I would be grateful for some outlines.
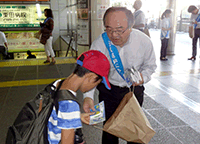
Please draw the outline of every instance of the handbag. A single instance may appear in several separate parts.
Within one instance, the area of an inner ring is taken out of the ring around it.
[[[41,32],[39,31],[35,33],[34,32],[34,36],[35,38],[40,40],[41,36]]]
[[[190,38],[194,38],[194,27],[193,26],[189,26],[189,36]]]
[[[155,134],[156,133],[152,128],[142,109],[139,104],[133,93],[134,92],[130,92],[126,94],[120,103],[118,107],[114,113],[108,120],[104,125],[103,130],[111,134],[116,136],[129,142],[146,143],[148,143]]]
[[[148,36],[150,37],[149,29],[148,28],[144,28],[144,33]]]

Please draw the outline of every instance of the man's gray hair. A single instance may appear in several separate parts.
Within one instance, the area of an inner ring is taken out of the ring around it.
[[[136,0],[134,4],[136,5],[139,10],[142,6],[142,1],[140,0]]]
[[[134,24],[134,20],[132,12],[125,7],[112,7],[108,8],[104,14],[103,19],[104,27],[105,25],[105,21],[106,17],[109,13],[114,12],[121,11],[125,13],[128,21],[128,28],[132,28],[133,24]]]

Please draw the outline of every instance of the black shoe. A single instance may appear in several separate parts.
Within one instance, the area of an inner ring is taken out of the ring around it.
[[[192,58],[188,58],[188,60],[196,60],[196,57],[190,57]]]
[[[48,65],[55,65],[56,61],[52,62]]]
[[[42,63],[51,63],[49,62],[51,61],[47,60]]]
[[[77,129],[76,128],[75,135],[75,144],[86,144],[84,140],[83,134],[81,128]]]
[[[160,58],[161,61],[167,61],[169,59],[162,57],[164,58]]]

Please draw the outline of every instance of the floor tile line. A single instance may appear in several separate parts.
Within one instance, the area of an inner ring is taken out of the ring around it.
[[[5,98],[2,104],[2,109],[5,107],[7,99],[8,99],[8,96],[13,85],[9,86],[9,88],[7,94],[6,93]],[[19,67],[17,67],[12,80],[14,80],[17,74]],[[2,116],[5,111],[1,110],[3,111],[0,111],[0,115]],[[18,82],[17,84],[13,81],[10,82],[14,82],[16,85],[17,87]],[[2,118],[3,117],[0,117],[0,122]]]
[[[43,85],[48,84],[58,79],[66,79],[64,78],[54,78],[52,79],[41,79],[27,80],[14,81],[10,81],[0,82],[0,87],[10,87],[23,86],[38,85]]]
[[[36,77],[38,80],[39,76],[39,66],[37,64],[36,69]],[[39,88],[37,83],[37,94],[39,92]]]
[[[159,89],[163,91],[168,94],[171,98],[187,106],[193,110],[194,111],[198,113],[200,113],[200,104],[196,102],[191,99],[190,99],[184,95],[180,92],[171,87],[168,87],[162,84],[162,83],[155,79],[153,79],[149,82],[153,85]]]
[[[160,122],[152,115],[147,111],[145,109],[146,113],[148,113],[151,117],[153,120],[154,118],[154,122],[155,121],[163,127],[164,128],[160,128],[156,129],[156,128],[152,130],[156,131],[155,130],[163,129],[167,131],[176,139],[181,143],[183,144],[181,140],[176,137],[172,132],[167,129],[167,127],[166,127]]]
[[[1,61],[0,63],[0,67],[13,67],[17,66],[15,67],[22,66],[29,66],[44,65],[44,66],[47,65],[43,63],[44,59],[38,59],[30,60],[24,59],[22,60],[15,60]],[[77,60],[73,58],[63,57],[60,57],[56,58],[57,65],[58,64],[73,63],[77,62],[75,61]]]

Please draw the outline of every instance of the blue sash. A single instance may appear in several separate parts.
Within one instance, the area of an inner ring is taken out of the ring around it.
[[[124,70],[123,65],[121,61],[121,59],[119,55],[119,53],[117,49],[111,42],[109,38],[110,37],[108,37],[106,32],[105,31],[102,35],[102,37],[107,48],[108,49],[111,60],[115,68],[122,78],[125,80],[124,74]]]
[[[200,13],[196,19],[197,22],[200,22]],[[194,24],[194,30],[197,26],[197,24]]]

